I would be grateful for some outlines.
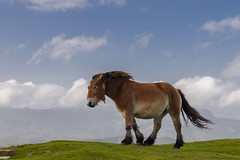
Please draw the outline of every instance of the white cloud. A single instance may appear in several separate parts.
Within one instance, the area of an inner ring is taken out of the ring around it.
[[[86,87],[87,85],[87,81],[83,79],[78,79],[80,80],[75,81],[70,89],[63,95],[59,101],[60,106],[66,106],[73,107],[77,106],[82,103],[83,100],[86,99],[87,91]]]
[[[114,4],[120,6],[124,6],[126,4],[126,0],[100,0],[100,4],[103,5]]]
[[[198,50],[199,49],[206,49],[210,47],[210,46],[214,44],[214,42],[205,42],[198,44],[195,46],[194,45],[194,49]]]
[[[180,80],[174,84],[176,87],[181,89],[186,95],[187,99],[195,106],[208,109],[211,108],[218,108],[235,107],[240,105],[240,87],[237,86],[230,82],[226,82],[215,78],[210,76],[207,76],[203,77],[185,78]]]
[[[28,3],[27,7],[36,11],[46,12],[51,11],[66,11],[68,9],[80,8],[84,8],[88,6],[89,4],[88,0],[27,0],[28,2]]]
[[[62,11],[66,11],[66,10],[79,8],[81,9],[86,8],[90,6],[95,6],[102,5],[100,6],[107,5],[115,5],[123,7],[126,3],[126,0],[0,0],[0,2],[8,3],[15,6],[16,2],[24,4],[26,7],[26,8],[39,12],[43,12]]]
[[[134,38],[134,41],[131,47],[130,46],[130,51],[131,51],[137,48],[147,48],[149,45],[150,40],[154,37],[153,33],[149,32],[144,32],[140,34],[136,34]]]
[[[0,2],[7,3],[11,4],[11,5],[15,4],[15,0],[0,0]]]
[[[25,44],[21,44],[23,43],[19,44],[16,46],[10,47],[4,50],[4,54],[9,54],[18,52],[27,47],[27,45]]]
[[[221,106],[225,107],[226,106],[230,106],[234,104],[239,105],[240,105],[240,89],[235,89],[237,90],[234,90],[229,93],[228,94],[221,97],[221,102],[220,100]]]
[[[144,32],[141,34],[139,34],[135,35],[136,44],[140,46],[141,48],[145,48],[148,47],[150,41],[153,37],[153,34],[152,33]]]
[[[0,107],[5,108],[20,108],[41,109],[64,108],[69,108],[80,107],[87,108],[86,104],[87,86],[88,82],[84,79],[80,78],[74,82],[69,88],[64,87],[60,85],[47,83],[41,84],[35,84],[32,82],[19,83],[18,81],[12,79],[4,82],[0,82]],[[184,78],[175,83],[174,86],[182,90],[185,95],[187,99],[193,107],[199,108],[210,109],[213,113],[217,112],[223,114],[224,110],[232,109],[238,107],[240,104],[240,87],[228,81],[224,81],[210,76],[206,76],[202,77],[198,76],[199,77],[188,78]],[[102,109],[107,109],[112,108],[113,103],[110,99],[106,105],[110,107],[105,107]]]
[[[221,94],[223,90],[223,86],[221,86],[221,81],[212,77],[208,76],[204,77],[202,77],[186,78],[182,79],[175,83],[175,86],[183,90],[188,96],[194,104],[201,106],[202,106],[210,101],[209,100],[213,99],[220,95]]]
[[[25,48],[27,46],[24,44],[18,44],[17,47],[19,49]]]
[[[38,64],[41,60],[45,58],[56,59],[62,59],[66,62],[69,62],[73,56],[77,54],[88,53],[97,49],[98,48],[107,44],[107,40],[104,36],[104,38],[96,38],[92,37],[78,36],[68,39],[65,38],[65,34],[61,34],[57,36],[52,38],[51,41],[45,42],[41,48],[34,53],[32,57],[28,62],[29,64],[32,63]]]
[[[59,108],[80,107],[86,104],[87,81],[83,79],[79,79],[73,83],[73,86],[69,89],[59,85],[55,84],[40,84],[38,85],[31,82],[20,83],[15,80],[9,80],[4,82],[0,82],[0,107],[19,108],[43,109]]]
[[[227,67],[223,70],[222,75],[223,77],[228,78],[233,78],[240,77],[240,71],[239,73],[240,65],[240,54],[236,55],[236,56],[231,63],[229,63]]]
[[[236,31],[240,30],[240,16],[235,16],[237,17],[224,19],[220,21],[217,21],[219,22],[213,20],[211,21],[206,22],[201,28],[203,30],[205,30],[211,33],[221,32],[232,31]]]

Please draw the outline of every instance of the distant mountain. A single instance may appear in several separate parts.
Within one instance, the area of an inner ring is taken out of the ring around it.
[[[115,143],[120,143],[123,138],[125,133],[124,120],[121,115],[117,112],[115,108],[107,110],[100,107],[93,109],[89,108],[83,109],[62,109],[42,110],[20,109],[6,109],[0,108],[0,147],[13,145],[35,143],[45,142],[53,140],[90,140]],[[189,122],[187,126],[182,120],[183,127],[182,132],[185,142],[194,141],[201,141],[214,139],[233,138],[240,138],[240,120],[223,119],[215,117],[207,110],[200,110],[202,115],[212,120],[215,124],[210,126],[209,124],[210,130],[204,130],[196,128]],[[176,135],[174,128],[169,116],[166,116],[163,121],[161,130],[158,134],[157,144],[161,144],[174,143]],[[146,139],[152,131],[152,120],[137,120],[137,121]],[[112,137],[114,138],[107,138]]]
[[[185,142],[200,141],[210,140],[215,139],[239,138],[240,138],[240,120],[236,120],[226,119],[214,117],[212,113],[210,111],[206,110],[199,110],[200,114],[209,119],[213,121],[214,125],[208,125],[210,129],[200,129],[194,126],[189,121],[186,125],[182,119],[182,132],[184,139]],[[166,116],[166,118],[164,118],[162,123],[162,127],[159,132],[158,135],[159,138],[157,138],[155,144],[166,144],[175,143],[176,140],[175,135],[176,134],[171,120],[169,116]],[[124,135],[120,136],[118,136],[109,138],[93,139],[89,139],[92,141],[102,142],[117,143],[121,143],[124,137]],[[145,134],[145,139],[148,137],[152,130],[152,121],[148,121],[150,122],[140,123],[141,130],[140,128],[140,130],[148,134]],[[134,139],[134,143],[135,142],[135,138],[133,135]]]
[[[235,138],[239,138],[240,136],[240,120],[236,120],[220,118],[214,117],[211,112],[210,112],[206,110],[200,110],[200,112],[203,116],[208,118],[208,119],[212,120],[214,124],[209,126],[210,129],[200,129],[193,126],[189,127],[185,126],[183,128],[183,134],[185,138],[186,141],[202,141],[216,139]]]

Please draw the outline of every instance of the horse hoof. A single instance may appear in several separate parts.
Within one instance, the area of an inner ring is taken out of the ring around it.
[[[155,140],[153,138],[149,137],[145,142],[144,140],[144,146],[149,146],[154,144]]]
[[[174,145],[174,149],[179,149],[183,146],[184,142],[183,143],[182,136],[180,139],[179,137]]]
[[[141,142],[137,142],[136,144],[140,146],[141,146],[145,145]]]
[[[176,149],[180,149],[180,147],[179,146],[175,146],[172,148]]]
[[[121,145],[128,145],[132,143],[132,138],[131,137],[129,138],[125,138],[121,143]]]
[[[151,146],[153,144],[145,143],[144,142],[143,146]]]
[[[130,144],[122,142],[121,145],[123,146],[128,145]]]
[[[123,146],[131,144],[132,143],[128,143],[124,141],[124,143],[122,140],[121,145]]]
[[[184,145],[182,144],[178,145],[180,144],[175,144],[173,148],[175,149],[179,149]]]
[[[136,144],[139,145],[143,145],[144,136],[143,138],[143,136],[141,137],[137,137],[137,139]]]

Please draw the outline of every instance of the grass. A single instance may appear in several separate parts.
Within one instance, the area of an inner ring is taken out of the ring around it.
[[[36,144],[22,145],[5,148],[5,149],[9,149],[16,150],[16,155],[10,158],[12,159],[31,160],[82,160],[100,159],[119,160],[135,160],[139,159],[143,160],[147,159],[170,160],[188,160],[186,159],[195,160],[209,160],[213,159],[219,160],[224,159],[235,160],[233,159],[240,160],[240,139],[227,139],[225,140],[217,140],[201,142],[186,143],[180,150],[172,148],[174,144],[170,145],[164,145],[142,146],[138,146],[133,144],[126,146],[122,146],[119,144],[104,143],[96,142],[67,141],[53,141],[46,143]]]

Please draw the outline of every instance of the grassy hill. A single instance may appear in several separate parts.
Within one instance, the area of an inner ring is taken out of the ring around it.
[[[214,159],[218,160],[223,159],[240,160],[240,139],[228,139],[226,140],[217,140],[202,142],[186,143],[180,150],[172,149],[173,145],[164,145],[142,146],[138,146],[134,144],[126,146],[121,146],[120,144],[116,144],[96,142],[65,141],[52,141],[47,143],[37,144],[23,145],[10,147],[6,148],[16,150],[16,155],[10,159],[35,160],[78,160],[99,159],[120,160],[149,159],[172,160],[170,159],[179,160],[184,160],[188,159],[195,160],[205,160]]]

